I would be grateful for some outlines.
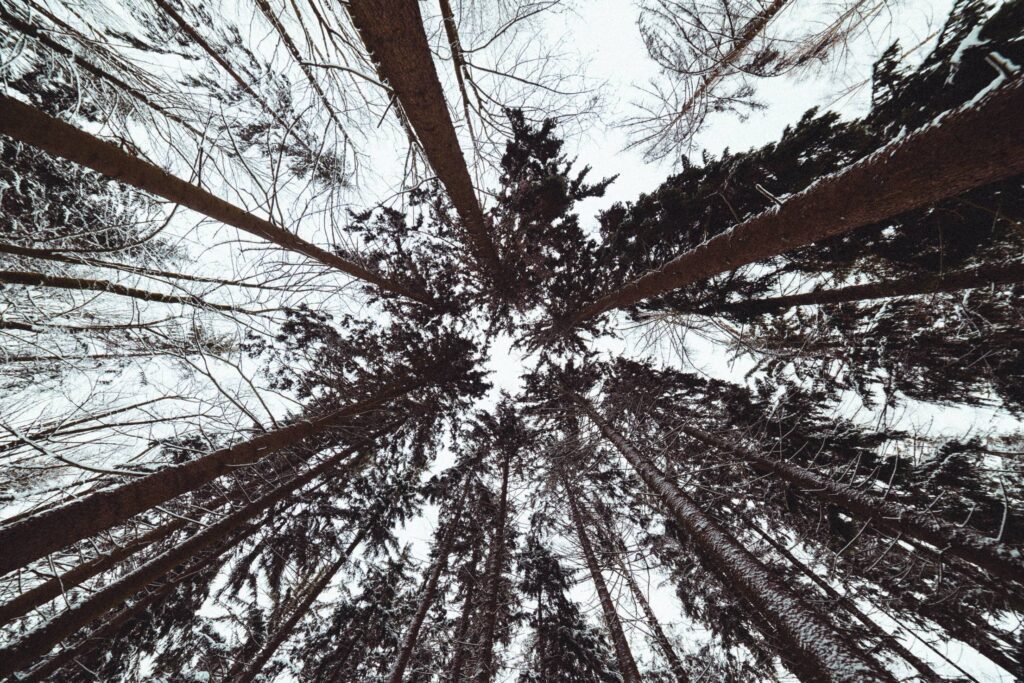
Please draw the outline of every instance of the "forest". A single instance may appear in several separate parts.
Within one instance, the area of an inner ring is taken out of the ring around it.
[[[1024,0],[0,0],[0,681],[425,683],[1024,682]]]

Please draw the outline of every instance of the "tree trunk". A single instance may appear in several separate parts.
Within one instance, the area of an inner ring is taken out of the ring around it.
[[[181,296],[148,291],[124,286],[110,281],[58,276],[32,272],[20,271],[0,270],[0,284],[14,284],[28,286],[36,286],[76,291],[87,291],[104,292],[146,301],[170,304],[178,304],[208,309],[241,313],[248,312],[235,306],[210,303],[196,296]]]
[[[809,606],[756,558],[702,511],[691,498],[668,480],[658,468],[623,437],[581,396],[569,395],[629,463],[650,489],[660,497],[679,525],[690,537],[701,554],[728,588],[734,590],[751,605],[765,615],[776,629],[775,637],[789,649],[785,660],[799,664],[795,674],[803,681],[818,683],[822,681],[850,683],[872,681],[896,682],[888,672],[856,646],[837,634],[831,624]]]
[[[475,679],[476,683],[490,683],[495,677],[494,650],[498,611],[498,603],[504,566],[505,534],[507,519],[507,506],[509,475],[511,455],[510,449],[506,446],[502,463],[500,496],[491,548],[487,560],[487,601],[484,609],[480,653],[480,668]]]
[[[563,474],[562,479],[574,526],[592,581],[595,585],[606,626],[611,636],[620,672],[624,683],[641,683],[641,677],[610,594],[602,574],[583,521],[574,487]]]
[[[503,271],[489,234],[449,112],[429,48],[418,3],[405,0],[352,0],[348,6],[350,16],[381,73],[387,80],[418,138],[428,160],[445,188],[459,216],[475,253],[486,273],[499,281]]]
[[[17,641],[0,649],[0,679],[26,668],[50,651],[53,647],[95,619],[100,617],[199,552],[225,538],[255,516],[288,497],[306,484],[337,466],[342,460],[357,449],[353,447],[340,452],[275,489],[232,513],[115,581],[97,590],[83,600]],[[347,461],[342,471],[351,474],[366,465],[370,458],[363,456]]]
[[[86,167],[92,170],[185,207],[228,225],[257,236],[287,250],[297,252],[347,274],[375,285],[385,291],[429,304],[426,294],[415,292],[357,263],[304,241],[287,230],[219,198],[198,186],[171,175],[159,167],[123,151],[115,144],[107,142],[6,95],[0,95],[0,133]]]
[[[798,559],[782,544],[744,515],[734,512],[730,513],[739,516],[745,524],[795,567],[798,571],[809,579],[816,585],[835,603],[847,611],[866,627],[869,632],[895,654],[902,658],[921,674],[922,679],[931,683],[939,683],[946,680],[929,665],[915,655],[893,635],[888,633],[861,611],[852,600],[841,594]]]
[[[482,552],[483,543],[475,543],[473,549],[470,564],[463,583],[465,595],[462,609],[454,638],[454,651],[449,669],[449,683],[459,683],[463,680],[465,667],[471,643],[469,642],[471,621],[476,598],[478,581],[476,574]]]
[[[799,294],[726,303],[701,307],[691,312],[703,315],[730,314],[741,318],[779,311],[797,306],[837,304],[885,298],[952,292],[970,289],[1024,282],[1024,263],[1014,263],[1007,265],[987,265],[972,269],[936,275],[920,275],[875,283],[820,290]]]
[[[427,614],[437,595],[439,581],[453,547],[456,536],[456,531],[468,494],[471,480],[468,476],[462,493],[455,506],[437,544],[437,556],[421,592],[422,594],[415,614],[406,632],[396,661],[388,677],[388,683],[401,683],[417,643],[420,631]]]
[[[956,557],[982,568],[1007,581],[1020,582],[1024,576],[1024,561],[1014,549],[994,539],[985,537],[973,530],[955,525],[875,496],[846,487],[792,463],[769,459],[737,446],[695,427],[680,425],[679,430],[686,434],[746,461],[757,470],[771,472],[789,483],[799,487],[807,494],[841,507],[858,517],[890,533],[908,536],[933,545],[943,553]]]
[[[236,668],[226,676],[225,680],[240,683],[249,683],[254,680],[277,650],[291,634],[297,624],[308,612],[321,593],[327,588],[334,577],[347,562],[353,551],[364,539],[368,529],[364,527],[357,534],[339,558],[321,573],[302,597],[291,613],[280,625],[276,631],[267,641],[254,658],[247,664],[242,660]]]
[[[123,522],[135,515],[232,472],[240,466],[256,462],[278,451],[301,443],[304,439],[344,423],[347,418],[377,407],[389,400],[407,392],[415,385],[408,383],[391,385],[372,397],[314,419],[301,421],[232,446],[218,450],[183,464],[170,466],[117,487],[100,491],[33,515],[0,530],[0,546],[6,550],[0,555],[0,575],[26,565],[50,553]]]
[[[605,311],[624,308],[710,277],[875,223],[907,211],[926,206],[968,190],[1024,172],[1024,80],[1017,79],[973,102],[946,114],[934,123],[886,146],[837,173],[821,179],[777,206],[745,221],[682,254],[657,269],[601,297],[555,324],[555,332],[564,332]]]

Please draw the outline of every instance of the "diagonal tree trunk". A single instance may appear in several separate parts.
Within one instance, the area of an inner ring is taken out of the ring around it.
[[[462,609],[453,639],[454,647],[448,678],[449,683],[461,683],[464,677],[464,672],[471,647],[470,638],[470,628],[477,598],[477,590],[479,582],[476,572],[481,558],[483,542],[474,543],[469,566],[467,569],[463,583],[465,595]]]
[[[486,583],[488,592],[483,614],[483,626],[480,644],[480,668],[475,679],[476,683],[489,683],[495,678],[494,651],[498,612],[498,604],[504,565],[505,535],[507,520],[509,475],[511,456],[511,449],[505,446],[501,469],[501,487],[491,548],[488,555],[486,567],[487,576]]]
[[[480,264],[491,277],[500,280],[503,272],[468,171],[433,62],[418,3],[405,0],[352,0],[348,7],[351,18],[382,75],[386,78],[418,138],[428,160],[446,189],[457,212]]]
[[[568,396],[591,420],[629,463],[649,488],[660,497],[678,524],[690,537],[701,554],[724,584],[765,616],[775,630],[771,639],[779,642],[788,650],[786,660],[796,664],[794,673],[804,682],[858,683],[877,681],[895,683],[895,679],[875,661],[836,632],[833,626],[764,566],[761,562],[701,510],[691,498],[677,487],[643,454],[614,429],[585,398],[573,394]]]
[[[987,265],[975,268],[936,275],[918,275],[875,283],[819,290],[798,294],[725,303],[701,307],[688,312],[704,315],[728,314],[741,318],[776,312],[797,306],[839,304],[886,298],[954,292],[968,289],[985,288],[995,285],[1006,285],[1024,282],[1024,263],[1013,263],[1006,265]]]
[[[437,596],[440,577],[446,566],[457,535],[456,531],[469,491],[472,478],[467,476],[466,483],[449,519],[437,542],[437,555],[421,591],[421,597],[412,620],[405,634],[395,663],[388,677],[388,683],[401,683],[418,641],[419,634],[427,613]]]
[[[562,480],[576,533],[593,583],[598,595],[605,623],[611,636],[620,673],[624,683],[641,683],[640,673],[632,653],[609,591],[605,582],[582,517],[575,489],[563,474]]]
[[[680,425],[680,431],[703,442],[746,461],[758,470],[769,472],[800,488],[805,493],[836,505],[890,533],[907,536],[931,544],[947,555],[951,555],[982,568],[1007,581],[1021,582],[1024,575],[1024,559],[1013,548],[970,529],[958,526],[867,493],[856,491],[792,463],[766,458],[695,427]]]
[[[564,332],[605,311],[624,308],[714,276],[825,239],[831,238],[919,207],[926,206],[968,190],[1024,172],[1024,79],[1018,78],[970,104],[945,114],[932,124],[886,146],[837,173],[821,179],[778,206],[746,220],[650,272],[593,301],[555,324],[555,332]]]
[[[94,136],[6,95],[0,94],[0,133],[91,169],[106,176],[163,198],[238,229],[257,236],[289,251],[300,253],[325,265],[372,284],[385,291],[426,303],[427,297],[357,263],[304,241],[287,230],[219,198],[198,186],[185,181],[144,160],[126,153],[117,146]]]
[[[340,452],[272,491],[235,511],[110,584],[99,589],[83,600],[20,639],[0,649],[0,679],[27,668],[61,642],[92,621],[102,616],[199,552],[226,538],[255,516],[282,501],[316,478],[332,470],[358,448],[354,447]],[[365,455],[345,462],[341,471],[351,474],[365,466],[369,460]]]
[[[301,443],[305,439],[342,424],[351,416],[373,409],[413,388],[411,383],[398,383],[389,386],[374,396],[311,420],[304,420],[223,449],[218,450],[186,463],[167,467],[114,488],[100,491],[33,515],[0,530],[0,546],[6,550],[0,555],[0,575],[26,565],[50,553],[109,528],[170,499],[193,490],[244,465],[258,461],[278,451]]]

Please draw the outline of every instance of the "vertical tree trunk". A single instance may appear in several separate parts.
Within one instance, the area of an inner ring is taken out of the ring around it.
[[[500,280],[503,272],[468,171],[433,62],[418,3],[405,0],[352,0],[348,7],[351,18],[381,73],[387,80],[418,138],[428,160],[446,189],[457,212],[480,264],[491,277]]]
[[[415,385],[408,383],[397,383],[388,386],[373,397],[311,420],[304,420],[235,445],[218,450],[186,463],[167,467],[118,487],[98,492],[31,516],[0,530],[0,546],[6,550],[0,556],[0,574],[22,567],[52,552],[125,521],[137,514],[234,471],[238,466],[256,462],[282,449],[300,444],[306,438],[342,424],[349,417],[381,405],[388,400],[407,392]]]
[[[142,159],[129,155],[114,144],[100,139],[9,96],[0,94],[0,133],[81,165],[109,177],[186,207],[201,214],[266,240],[284,249],[302,254],[325,265],[372,284],[385,291],[422,302],[428,302],[425,294],[413,291],[361,265],[305,241],[285,229],[214,196],[200,187],[187,182]]]
[[[801,489],[807,494],[841,507],[859,518],[893,534],[901,534],[933,545],[944,553],[978,566],[1007,581],[1021,582],[1024,575],[1024,561],[1014,549],[994,539],[985,537],[973,530],[955,525],[929,515],[912,510],[896,503],[884,501],[876,496],[851,489],[792,463],[769,459],[730,443],[698,428],[682,424],[680,431],[720,450],[736,456],[749,463],[758,470],[770,472]]]
[[[890,144],[839,172],[822,179],[786,200],[784,204],[752,217],[614,291],[608,293],[555,324],[555,330],[564,332],[603,312],[626,307],[716,275],[934,203],[956,194],[1024,172],[1024,79],[1018,78],[978,100],[951,112],[919,130]]]
[[[226,538],[253,517],[288,497],[310,481],[334,468],[357,448],[351,448],[338,453],[274,490],[244,506],[117,580],[97,590],[83,600],[20,639],[0,649],[0,679],[27,668],[59,643],[93,620],[98,618],[206,548]],[[368,462],[368,457],[364,456],[349,460],[344,466],[344,473],[354,473]]]
[[[920,275],[868,284],[819,290],[799,294],[726,303],[702,307],[691,311],[701,315],[729,314],[739,317],[748,317],[766,313],[772,313],[797,306],[837,304],[895,297],[942,293],[1024,282],[1024,263],[986,265],[972,269],[934,275]]]
[[[396,661],[388,677],[388,683],[402,683],[402,679],[417,644],[420,631],[429,609],[436,598],[440,577],[447,565],[448,557],[452,550],[457,533],[457,529],[470,488],[471,478],[468,476],[462,493],[450,515],[450,519],[445,526],[437,543],[437,555],[422,589],[416,612],[406,632]]]
[[[487,560],[487,600],[483,614],[483,625],[480,649],[480,668],[475,679],[477,683],[490,683],[495,677],[494,651],[498,612],[498,603],[504,566],[505,534],[507,519],[507,504],[511,450],[505,446],[501,469],[501,489],[491,546]]]
[[[763,613],[775,628],[777,637],[789,650],[787,660],[799,664],[795,674],[803,681],[857,683],[880,681],[895,683],[895,679],[883,667],[837,633],[831,624],[808,605],[746,549],[740,545],[699,508],[691,498],[669,481],[651,461],[627,441],[581,396],[571,394],[570,399],[575,402],[630,464],[647,486],[660,497],[679,525],[691,538],[701,554],[728,588],[733,589],[752,606]]]
[[[465,595],[462,609],[454,638],[454,650],[449,670],[449,683],[459,683],[463,680],[465,667],[470,649],[470,629],[473,611],[476,605],[477,587],[479,582],[476,574],[482,552],[483,542],[474,544],[469,566],[463,583]]]
[[[604,579],[585,526],[574,487],[563,474],[562,480],[576,533],[587,566],[598,595],[605,623],[611,636],[620,673],[625,683],[641,683],[640,673],[630,648],[611,596]]]

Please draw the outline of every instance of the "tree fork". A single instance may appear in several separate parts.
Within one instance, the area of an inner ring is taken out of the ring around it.
[[[607,293],[554,325],[555,332],[564,332],[603,312],[626,307],[737,268],[866,226],[980,186],[1024,172],[1024,79],[1018,78],[984,95],[980,100],[949,112],[902,139],[893,142],[835,174],[822,178],[777,206],[740,223],[614,291]]]
[[[580,408],[630,464],[648,487],[660,497],[679,525],[687,533],[726,586],[737,591],[747,602],[769,618],[779,640],[791,648],[789,660],[799,663],[799,670],[793,672],[806,682],[859,683],[874,681],[895,683],[895,679],[881,665],[836,633],[834,627],[766,568],[761,562],[701,510],[691,498],[667,479],[655,465],[612,427],[584,397],[567,393],[567,398]]]
[[[406,393],[417,385],[413,383],[396,383],[389,386],[372,397],[314,419],[301,421],[243,442],[218,450],[186,463],[170,466],[112,489],[104,490],[33,515],[0,530],[0,544],[5,550],[0,556],[0,575],[24,566],[52,552],[125,521],[136,515],[179,495],[193,490],[244,465],[256,462],[283,449],[300,443],[307,438],[344,423],[347,418],[377,407],[389,400]]]
[[[163,198],[272,243],[287,250],[300,253],[325,265],[372,284],[385,291],[425,303],[431,303],[426,295],[413,291],[359,264],[303,240],[285,229],[215,196],[198,186],[176,177],[155,165],[127,153],[114,144],[98,138],[7,95],[0,94],[0,133],[86,167],[103,175]]]
[[[766,458],[695,427],[679,425],[680,431],[719,450],[729,453],[749,463],[758,470],[770,472],[801,489],[807,494],[836,505],[892,534],[909,536],[932,545],[942,553],[954,556],[979,567],[1006,581],[1021,583],[1024,576],[1024,561],[1014,549],[994,539],[984,537],[976,531],[955,525],[895,503],[885,501],[873,495],[851,489],[792,463]]]
[[[0,679],[25,669],[78,630],[169,572],[196,553],[225,538],[254,516],[270,508],[319,476],[326,473],[359,448],[353,447],[339,452],[274,490],[239,509],[168,550],[114,582],[97,590],[88,597],[17,641],[0,649]],[[366,465],[369,458],[365,456],[355,458],[344,465],[344,471],[351,473]]]

